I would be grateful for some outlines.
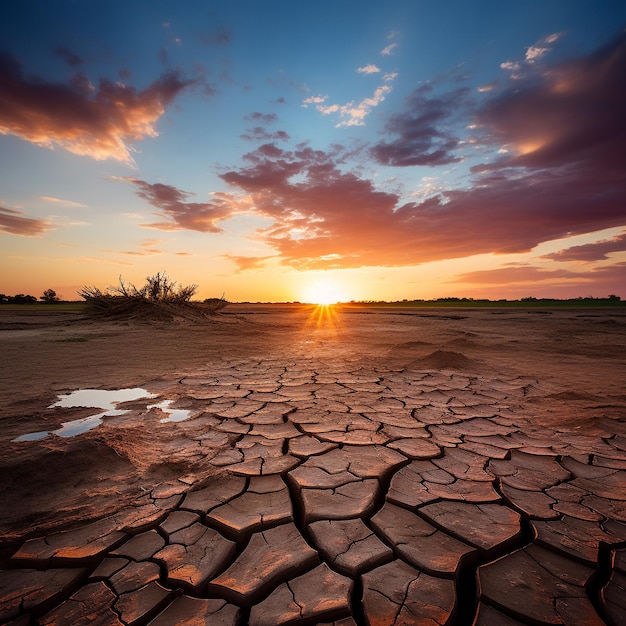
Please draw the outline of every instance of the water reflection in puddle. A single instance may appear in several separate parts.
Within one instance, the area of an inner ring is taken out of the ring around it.
[[[104,411],[93,415],[62,423],[61,427],[52,431],[40,431],[19,436],[12,441],[16,442],[41,440],[51,434],[63,437],[71,437],[88,431],[100,425],[105,417],[124,415],[130,410],[116,409],[116,405],[123,402],[155,397],[155,395],[142,388],[128,388],[130,389],[110,390],[84,389],[59,396],[59,400],[47,408],[53,408],[57,407],[74,408],[79,407],[105,409]]]
[[[146,390],[141,388],[128,388],[130,389],[108,390],[86,389],[73,391],[69,394],[59,396],[59,400],[48,408],[61,407],[73,408],[76,407],[88,407],[99,408],[107,410],[114,409],[116,405],[122,402],[131,401],[146,398],[156,397]]]
[[[157,408],[169,415],[159,421],[163,423],[168,422],[178,422],[186,420],[190,418],[192,414],[191,410],[181,409],[173,409],[169,408],[173,401],[174,400],[164,400],[162,402],[148,406],[147,409]]]

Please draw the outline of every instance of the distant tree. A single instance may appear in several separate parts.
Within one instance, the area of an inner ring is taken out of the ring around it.
[[[608,300],[613,301],[621,301],[621,297],[617,295],[613,294],[612,294],[608,296]]]
[[[9,302],[10,297],[5,294],[0,294],[0,303],[4,303]]]
[[[39,298],[45,303],[51,303],[58,302],[59,298],[56,293],[53,289],[48,289],[43,292],[43,295]]]
[[[18,304],[29,304],[37,302],[37,298],[31,295],[18,294],[9,299],[9,301]]]

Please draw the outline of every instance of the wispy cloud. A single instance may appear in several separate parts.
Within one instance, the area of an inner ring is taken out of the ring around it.
[[[505,284],[510,294],[530,296],[538,296],[559,293],[564,297],[576,297],[589,294],[592,289],[596,297],[601,295],[606,296],[615,290],[616,285],[623,285],[626,281],[626,263],[625,262],[593,268],[586,271],[573,271],[565,269],[550,269],[529,265],[523,265],[471,272],[457,276],[451,283],[463,284],[487,288],[486,292],[502,293],[502,288]]]
[[[316,96],[310,96],[302,101],[302,106],[305,108],[312,104],[316,105],[324,103],[328,99],[328,95],[322,96],[318,95]]]
[[[523,78],[527,72],[534,70],[533,66],[545,56],[554,48],[554,44],[561,38],[562,33],[553,33],[542,38],[537,42],[526,49],[523,60],[508,60],[501,63],[500,68],[510,73],[510,77],[515,80]]]
[[[381,50],[380,54],[384,56],[388,56],[392,54],[394,50],[398,47],[398,43],[395,43],[395,42],[388,45]]]
[[[265,114],[258,112],[253,112],[245,117],[246,120],[253,121],[259,123],[270,124],[274,122],[278,121],[278,115],[274,113]]]
[[[167,221],[142,224],[140,226],[167,231],[185,229],[203,232],[219,233],[223,230],[218,224],[235,214],[237,206],[228,194],[218,193],[213,194],[211,202],[189,202],[188,198],[193,195],[173,186],[161,183],[150,183],[136,178],[127,177],[116,179],[132,183],[137,189],[136,194],[147,201],[159,211],[158,215],[164,217]]]
[[[74,208],[87,208],[87,205],[80,203],[72,201],[49,196],[39,196],[39,198],[45,201],[64,206]]]
[[[222,257],[234,263],[238,272],[257,269],[261,268],[268,259],[273,258],[273,255],[265,256],[240,256],[228,254],[224,254]]]
[[[264,142],[271,141],[287,141],[291,138],[288,133],[282,130],[271,132],[266,129],[266,128],[259,126],[245,130],[247,131],[239,136],[246,141]]]
[[[155,125],[167,107],[179,93],[194,82],[184,78],[177,72],[166,73],[141,92],[133,87],[101,78],[97,88],[83,75],[79,74],[68,84],[50,82],[24,74],[18,62],[12,55],[0,54],[0,83],[4,86],[0,92],[0,133],[14,135],[33,144],[48,148],[60,147],[75,154],[88,156],[97,160],[111,158],[132,164],[132,143],[158,134]]]
[[[553,44],[561,37],[561,33],[554,33],[544,37],[532,46],[528,47],[525,54],[525,60],[530,63],[534,63],[545,55],[553,48]]]
[[[354,126],[364,126],[366,118],[372,110],[385,100],[386,96],[392,91],[391,83],[397,78],[398,73],[394,71],[384,73],[382,79],[385,84],[378,86],[372,95],[357,101],[353,100],[344,104],[328,102],[330,96],[326,95],[310,96],[302,101],[302,105],[305,109],[310,105],[314,105],[319,112],[327,116],[338,114],[340,119],[334,126],[338,128]],[[357,73],[365,75],[375,75],[383,72],[377,64],[370,63],[356,69]],[[392,50],[397,44],[393,43],[383,50],[382,55],[388,49]],[[395,37],[397,33],[391,33],[387,39]]]
[[[474,284],[490,284],[497,285],[517,283],[530,284],[534,284],[538,282],[548,281],[578,280],[586,274],[574,273],[565,269],[549,269],[525,264],[508,267],[505,267],[487,270],[481,270],[465,273],[458,276],[450,282]]]
[[[571,247],[544,256],[543,258],[559,261],[581,261],[588,262],[608,259],[610,253],[621,252],[626,252],[626,231],[614,238]]]
[[[162,239],[145,239],[140,245],[141,250],[125,251],[119,253],[122,254],[132,256],[144,256],[159,255],[164,254],[164,250],[157,247],[157,246],[165,241]]]
[[[392,90],[391,85],[383,85],[376,88],[372,96],[365,98],[358,103],[352,102],[342,105],[336,104],[328,105],[319,103],[316,107],[318,111],[325,115],[329,115],[339,113],[341,119],[335,127],[361,126],[365,125],[365,119],[374,107],[378,106]]]
[[[286,141],[290,138],[287,132],[281,130],[275,131],[270,131],[266,127],[278,121],[278,115],[274,113],[266,114],[258,112],[254,112],[244,117],[246,120],[258,123],[260,125],[246,130],[240,137],[245,140],[250,141],[264,142],[275,141]]]
[[[0,206],[0,232],[20,236],[35,237],[40,236],[54,227],[45,220],[27,217],[26,214],[20,211],[6,208]]]
[[[377,66],[373,64],[369,64],[362,67],[357,68],[356,72],[363,74],[371,74],[380,73],[381,69]]]

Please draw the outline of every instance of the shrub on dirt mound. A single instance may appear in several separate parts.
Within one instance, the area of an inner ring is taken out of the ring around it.
[[[214,314],[229,303],[223,298],[210,298],[202,302],[192,302],[191,299],[197,289],[197,285],[180,285],[168,277],[163,271],[147,278],[145,284],[139,288],[126,282],[120,277],[118,286],[110,287],[103,291],[96,287],[85,286],[77,293],[87,302],[87,313],[115,319],[135,319],[149,321],[170,321],[176,319],[202,319]]]

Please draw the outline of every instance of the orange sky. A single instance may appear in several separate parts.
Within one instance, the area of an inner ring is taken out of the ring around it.
[[[244,2],[246,12],[225,3],[211,11],[195,0],[176,7],[162,0],[84,6],[65,0],[51,4],[27,0],[0,5],[0,293],[41,295],[49,287],[71,300],[82,285],[109,286],[121,277],[135,284],[162,270],[183,284],[199,284],[199,297],[225,296],[232,301],[307,301],[322,292],[337,300],[388,300],[448,297],[500,298],[626,295],[626,123],[623,113],[626,63],[626,4],[607,0],[601,7],[561,0],[504,6],[493,0],[446,3],[445,7],[419,0],[376,3],[366,11],[354,0],[331,5]]]

